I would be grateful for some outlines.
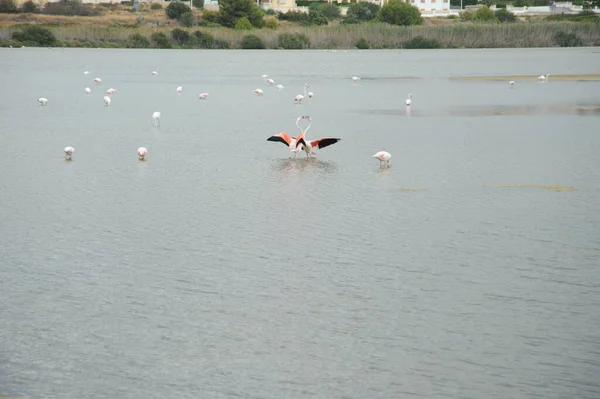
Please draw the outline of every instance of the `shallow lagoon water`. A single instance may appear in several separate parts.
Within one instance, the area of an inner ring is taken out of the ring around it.
[[[600,278],[597,272],[600,253],[600,144],[598,112],[576,112],[600,106],[600,82],[552,79],[544,85],[532,79],[517,82],[515,89],[491,77],[598,73],[598,48],[571,49],[372,51],[196,51],[56,49],[1,49],[3,100],[0,109],[3,125],[0,136],[0,395],[36,398],[236,398],[389,398],[393,397],[528,398],[600,397]],[[296,133],[295,117],[308,114],[315,120],[308,137],[340,136],[342,141],[321,151],[315,159],[292,159],[285,146],[265,139],[281,131]],[[371,155],[383,149],[393,154],[392,168],[381,170]],[[299,106],[291,102],[306,81],[316,95]],[[285,89],[268,88],[260,76],[268,74]],[[148,161],[139,162],[135,150],[142,145],[149,149]],[[104,91],[116,88],[111,107],[103,107]],[[65,162],[62,148],[75,146],[73,162]],[[161,111],[161,128],[152,127],[152,112]],[[414,96],[409,117],[403,104],[409,92]],[[35,102],[41,96],[50,99],[46,108]],[[251,93],[257,87],[266,91],[262,98]],[[206,101],[196,99],[201,92],[211,93]],[[102,86],[93,85],[93,77],[102,77]],[[449,79],[476,76],[490,79]]]

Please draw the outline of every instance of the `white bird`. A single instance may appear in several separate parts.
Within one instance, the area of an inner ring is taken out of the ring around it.
[[[516,81],[513,80],[509,81],[509,86],[512,88],[514,88],[515,84],[515,82]]]
[[[312,93],[314,92],[308,92],[308,98],[312,98],[314,94]]]
[[[207,98],[209,95],[209,93],[203,92],[205,93],[201,93],[198,97],[199,97],[199,99],[203,100]]]
[[[550,74],[545,75],[547,76],[541,75],[537,79],[541,82],[546,82],[548,79],[550,75]]]
[[[91,89],[88,87],[85,88],[85,93],[88,94],[92,93],[91,92]]]
[[[299,104],[301,104],[304,99],[307,95],[307,88],[311,87],[306,83],[304,85],[304,95],[300,94],[297,95],[294,99],[294,103]]]
[[[263,80],[264,79],[266,79],[270,76],[266,74],[262,75]]]
[[[270,85],[268,86],[272,86],[275,82],[273,79],[269,78],[267,80],[266,78],[266,82]]]
[[[102,80],[99,78],[94,78],[93,81],[94,82],[98,85],[99,84],[101,84]]]
[[[144,161],[148,153],[147,149],[145,147],[141,147],[137,149],[137,152],[139,160]]]
[[[48,99],[43,97],[42,97],[37,100],[40,104],[42,106],[46,106],[48,101]]]
[[[90,71],[86,71],[85,70],[84,75],[89,75],[90,73]]]
[[[412,103],[412,94],[409,93],[408,97],[405,102],[406,106],[410,106]]]
[[[111,102],[111,98],[108,96],[104,96],[104,98],[103,98],[105,106],[110,106]]]
[[[158,127],[159,125],[160,127],[160,121],[161,113],[157,111],[155,112],[154,112],[152,116],[153,120],[153,124]]]
[[[252,91],[258,96],[262,96],[264,92],[262,92],[264,91],[260,89],[256,89]]]
[[[112,94],[116,93],[117,91],[117,90],[113,88],[110,88],[107,90],[107,94],[111,95]]]
[[[377,153],[372,156],[380,161],[380,167],[386,166],[389,168],[391,165],[391,154],[385,151],[381,151]]]
[[[156,71],[152,71],[151,74],[154,75],[158,75],[158,72]]]
[[[64,148],[65,156],[66,159],[68,160],[72,159],[72,155],[74,152],[75,151],[73,147],[72,146],[68,146]]]
[[[284,86],[280,84],[279,84],[275,87],[280,90],[284,88]]]
[[[183,88],[182,86],[178,86],[176,89],[177,93],[182,93],[183,89]]]
[[[353,82],[357,82],[361,80],[362,79],[356,76],[353,76],[352,79]]]

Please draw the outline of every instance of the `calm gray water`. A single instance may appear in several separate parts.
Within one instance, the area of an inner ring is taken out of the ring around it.
[[[453,80],[448,77],[473,76],[600,73],[600,48],[565,49],[392,51],[170,51],[66,49],[2,49],[0,56],[2,94],[0,144],[0,395],[33,398],[359,398],[600,398],[600,350],[600,113],[575,109],[600,105],[600,82],[519,81],[512,91],[506,81]],[[295,117],[308,114],[314,118],[308,137],[339,136],[343,141],[322,150],[315,159],[291,159],[286,147],[265,140],[281,130],[296,135]],[[380,149],[393,153],[392,168],[383,171],[371,156]],[[291,102],[306,81],[316,96],[299,106]],[[576,191],[557,191],[531,187],[507,188],[498,185],[536,185],[574,187]],[[260,76],[268,74],[286,89],[267,88]],[[103,91],[116,88],[111,107],[103,107]],[[135,152],[140,145],[149,148],[148,161],[139,162]],[[64,161],[63,147],[75,146],[73,162]],[[411,115],[407,117],[404,102],[409,92],[414,96]],[[152,127],[152,112],[162,111],[161,128]],[[41,96],[50,99],[46,108],[35,102]],[[211,93],[206,102],[196,99],[204,91]],[[266,91],[263,98],[252,94],[257,87]],[[92,84],[94,76],[103,78],[102,86]],[[352,84],[353,74],[364,79]]]

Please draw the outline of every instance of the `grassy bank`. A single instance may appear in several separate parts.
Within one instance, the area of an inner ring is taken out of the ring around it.
[[[50,22],[41,25],[49,29],[55,36],[58,41],[53,45],[61,47],[136,47],[131,45],[130,38],[136,33],[147,39],[150,45],[137,47],[206,48],[241,48],[243,38],[248,35],[255,35],[264,43],[264,47],[272,49],[281,48],[280,35],[287,33],[301,34],[307,39],[301,48],[326,49],[354,49],[359,40],[364,39],[370,48],[378,49],[391,48],[406,48],[414,38],[428,39],[422,47],[455,48],[502,48],[547,47],[557,46],[556,36],[560,33],[575,35],[582,46],[600,46],[600,24],[584,24],[572,22],[543,22],[508,24],[492,24],[470,23],[401,27],[384,24],[343,25],[314,27],[282,26],[277,30],[264,29],[248,31],[240,31],[224,28],[178,28],[190,34],[188,40],[173,40],[171,27],[156,27],[140,25],[92,24],[79,25],[71,24],[56,25]],[[0,39],[3,46],[35,45],[35,43],[22,43],[11,40],[13,33],[23,29],[23,24],[0,28]],[[219,41],[220,46],[212,47],[192,34],[200,30],[205,37]],[[168,43],[163,41],[157,44],[152,35],[158,32],[164,33]]]

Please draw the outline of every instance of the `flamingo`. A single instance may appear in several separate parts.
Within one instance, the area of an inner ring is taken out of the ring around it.
[[[280,90],[284,88],[284,86],[280,84],[279,84],[275,87]]]
[[[75,151],[73,147],[72,146],[68,146],[64,148],[65,155],[65,159],[70,160],[72,159],[72,155],[74,152]]]
[[[177,93],[182,93],[183,89],[183,88],[182,86],[178,86],[176,89]]]
[[[312,93],[314,92],[308,92],[308,98],[312,98],[314,94]]]
[[[411,106],[412,102],[412,94],[409,93],[408,97],[405,102],[406,106]]]
[[[362,79],[356,76],[353,76],[352,79],[353,82],[357,82],[361,80]]]
[[[551,74],[546,74],[546,76],[542,75],[541,74],[538,78],[538,80],[541,82],[546,82],[548,79],[550,75]]]
[[[161,113],[157,111],[155,112],[154,112],[152,116],[153,120],[153,124],[158,127],[159,125],[160,127],[160,121]]]
[[[43,97],[42,97],[37,100],[40,104],[42,106],[46,106],[48,101],[48,99]]]
[[[102,83],[102,82],[101,78],[97,78],[99,77],[95,78],[94,77],[93,82],[94,82],[98,85]]]
[[[84,71],[84,75],[89,75],[90,73],[90,71]]]
[[[140,161],[144,161],[148,153],[147,149],[144,147],[139,147],[137,150],[138,157]]]
[[[262,96],[264,92],[262,92],[264,91],[260,89],[256,89],[252,91],[258,96]]]
[[[515,82],[516,81],[513,80],[509,81],[509,84],[510,88],[514,88],[515,84]]]
[[[270,76],[266,74],[262,75],[263,80],[264,79],[266,79]]]
[[[88,94],[92,93],[91,92],[91,89],[88,87],[85,88],[85,93]]]
[[[152,70],[151,75],[155,76],[159,74],[158,73],[157,71],[153,71]]]
[[[307,95],[307,88],[311,87],[306,83],[304,85],[304,95],[300,94],[299,94],[295,97],[294,102],[297,104],[301,104],[304,99]]]
[[[198,95],[199,99],[204,100],[209,96],[209,93],[205,92],[203,94],[202,92],[199,96]]]
[[[110,106],[111,102],[111,98],[108,96],[104,96],[104,98],[103,98],[105,106]]]
[[[294,158],[296,158],[297,154],[302,148],[297,148],[297,138],[293,136],[289,136],[287,133],[283,132],[272,136],[267,139],[267,141],[280,142],[286,145],[290,150],[290,151],[294,153]],[[301,127],[299,125],[299,121],[305,118],[304,116],[299,116],[296,121],[296,126],[300,129],[301,133],[303,132]]]
[[[380,167],[386,166],[389,168],[391,165],[391,154],[385,151],[381,151],[377,153],[372,156],[380,161]]]
[[[107,94],[111,95],[117,92],[117,90],[113,88],[109,88],[107,91]]]
[[[302,145],[305,152],[306,152],[307,158],[313,156],[316,149],[321,149],[336,143],[342,139],[338,138],[322,138],[315,140],[309,142],[306,138],[306,133],[312,125],[312,118],[309,116],[304,116],[301,118],[309,120],[309,124],[307,128],[297,137],[297,141],[296,146]]]
[[[271,86],[276,82],[272,79],[268,77],[270,76],[266,75],[263,75],[263,79],[270,85],[268,86]]]

